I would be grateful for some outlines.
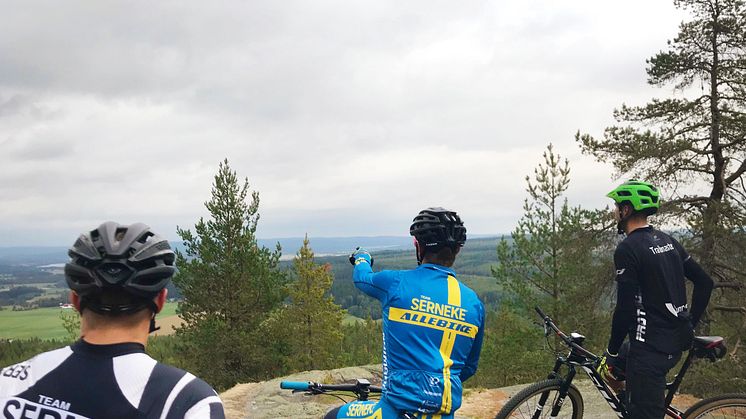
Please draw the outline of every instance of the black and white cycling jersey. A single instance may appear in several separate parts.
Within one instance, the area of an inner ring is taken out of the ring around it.
[[[222,402],[215,391],[206,383],[187,372],[158,362],[145,353],[144,346],[138,343],[125,343],[109,345],[94,345],[81,340],[70,346],[40,354],[25,362],[3,368],[0,372],[0,418],[7,419],[153,418],[160,419],[224,419],[224,414]]]
[[[697,323],[708,303],[713,284],[711,279],[677,241],[669,235],[651,227],[647,226],[633,230],[618,246],[614,255],[617,286],[617,302],[612,324],[612,332],[607,350],[615,354],[628,334],[631,342],[640,342],[664,353],[673,354],[680,351],[678,340],[682,312],[688,312],[692,325]],[[691,310],[687,303],[685,279],[689,279],[694,285]]]

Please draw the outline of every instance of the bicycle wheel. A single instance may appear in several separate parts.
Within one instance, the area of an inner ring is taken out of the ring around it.
[[[552,379],[535,383],[515,394],[505,405],[496,416],[496,419],[519,418],[528,418],[537,419],[550,417],[552,408],[559,395],[559,391],[563,381],[560,379]],[[557,418],[579,419],[583,417],[584,406],[581,394],[575,386],[571,385],[568,391],[567,397],[564,401],[562,408]],[[540,406],[541,395],[548,393],[544,406]]]
[[[683,418],[690,419],[700,418],[735,419],[746,419],[746,394],[726,394],[702,400],[691,407],[684,413]]]

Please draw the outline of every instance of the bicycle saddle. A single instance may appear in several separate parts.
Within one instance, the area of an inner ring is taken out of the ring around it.
[[[724,357],[727,351],[722,337],[718,336],[696,336],[694,340],[692,349],[697,357],[702,358],[707,358],[713,361]]]

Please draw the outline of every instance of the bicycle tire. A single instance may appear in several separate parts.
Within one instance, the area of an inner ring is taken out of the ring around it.
[[[503,407],[494,419],[522,418],[532,418],[536,411],[536,405],[541,394],[548,392],[556,392],[554,395],[550,393],[546,405],[539,416],[542,418],[546,418],[550,417],[551,411],[551,407],[559,394],[559,390],[563,382],[561,379],[551,379],[535,383],[523,389],[514,395]],[[578,389],[573,385],[571,385],[559,415],[557,418],[581,419],[583,416],[584,406],[582,397]],[[568,398],[571,403],[566,403]],[[569,405],[573,410],[568,410]]]
[[[687,419],[708,418],[724,418],[729,419],[742,418],[746,418],[746,394],[726,394],[702,400],[692,406],[684,413],[683,418]]]

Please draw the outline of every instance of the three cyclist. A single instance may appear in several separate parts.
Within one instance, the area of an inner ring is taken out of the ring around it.
[[[167,240],[153,232],[144,224],[121,225],[107,221],[90,232],[81,235],[69,250],[70,261],[65,265],[64,271],[74,307],[81,315],[81,338],[72,345],[40,354],[29,360],[3,369],[0,373],[0,410],[4,418],[41,418],[46,419],[117,418],[224,419],[223,405],[216,392],[206,383],[187,372],[158,362],[145,353],[148,334],[155,329],[155,315],[163,309],[167,294],[166,286],[175,271],[175,256]]]
[[[476,372],[484,331],[484,308],[474,291],[459,281],[452,267],[461,248],[466,240],[466,230],[459,216],[454,212],[439,207],[422,210],[414,219],[409,232],[413,236],[418,265],[416,269],[400,271],[386,270],[373,273],[372,266],[374,261],[368,251],[357,249],[349,259],[354,266],[353,280],[356,287],[381,302],[383,315],[383,378],[381,399],[377,402],[352,402],[329,412],[325,418],[357,417],[356,412],[366,412],[365,417],[385,419],[405,417],[451,419],[462,402],[462,383]]]
[[[617,247],[614,256],[617,290],[617,300],[612,322],[611,335],[605,355],[598,371],[614,380],[621,378],[614,370],[623,370],[626,375],[626,407],[632,418],[663,418],[665,413],[666,374],[679,360],[683,352],[692,346],[693,331],[705,310],[713,288],[713,281],[700,266],[673,237],[648,225],[648,217],[656,213],[660,206],[660,193],[652,184],[630,179],[606,195],[614,200],[618,232],[627,236]],[[617,358],[626,336],[629,338],[629,350],[626,356],[626,366]],[[694,284],[691,308],[687,303],[686,278]]]

